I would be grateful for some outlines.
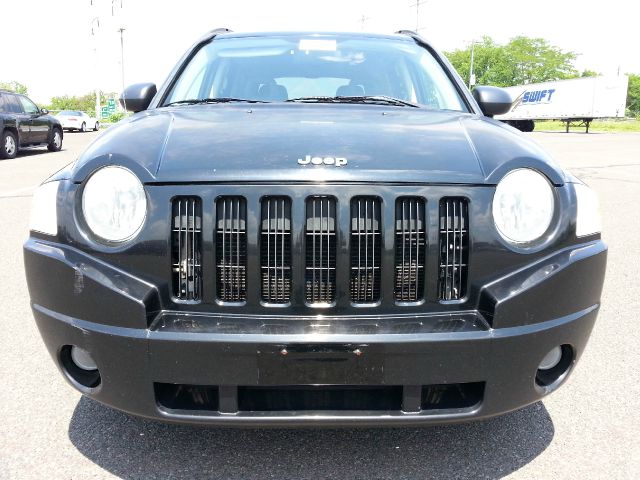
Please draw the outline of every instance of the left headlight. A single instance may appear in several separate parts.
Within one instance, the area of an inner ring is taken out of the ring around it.
[[[30,230],[49,235],[57,236],[57,195],[59,187],[59,182],[53,181],[40,185],[34,193],[30,221]]]
[[[554,194],[550,183],[545,176],[532,169],[522,168],[513,170],[505,175],[498,184],[494,196],[492,210],[496,228],[504,239],[514,244],[524,244],[532,242],[538,239],[549,229],[554,213]]]
[[[82,209],[85,221],[90,230],[100,238],[109,242],[121,242],[130,239],[138,233],[144,222],[147,211],[147,202],[143,185],[133,173],[125,168],[117,166],[108,166],[100,169],[91,175],[84,188],[82,196]]]

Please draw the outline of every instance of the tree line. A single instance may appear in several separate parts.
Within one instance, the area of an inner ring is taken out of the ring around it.
[[[573,52],[563,50],[550,44],[545,39],[520,36],[513,38],[506,44],[498,44],[490,36],[484,36],[481,40],[473,43],[473,69],[477,85],[492,85],[505,87],[509,86],[598,75],[598,72],[590,70],[577,71],[574,64],[577,54]],[[91,114],[95,109],[95,93],[90,93],[80,96],[63,96],[53,97],[50,104],[45,107],[51,110],[81,110]],[[468,86],[469,83],[472,45],[465,48],[444,53]],[[629,78],[627,101],[627,115],[640,118],[640,74],[628,74]],[[0,88],[27,94],[27,86],[13,80],[12,82],[0,82]],[[108,97],[116,95],[102,93],[101,104],[105,104]]]
[[[506,44],[498,44],[490,36],[484,36],[481,40],[473,43],[473,70],[477,85],[491,85],[505,87],[517,85],[592,76],[598,76],[598,72],[591,70],[577,71],[574,64],[577,54],[573,52],[563,50],[550,44],[545,39],[520,36],[513,38]],[[471,62],[472,44],[465,48],[444,53],[468,86]],[[640,118],[640,74],[628,74],[629,78],[627,101],[627,115]]]
[[[497,44],[490,36],[484,36],[481,41],[473,43],[473,71],[476,77],[476,85],[492,85],[502,87],[564,79],[574,78],[580,75],[573,65],[577,55],[572,52],[566,52],[552,46],[545,40],[540,38],[516,37],[512,39],[505,45]],[[460,49],[444,53],[467,84],[469,84],[472,45],[464,49]]]
[[[95,92],[91,92],[84,95],[78,96],[74,96],[66,95],[53,97],[48,105],[41,105],[54,113],[63,110],[83,111],[92,116],[95,115]],[[9,82],[0,82],[0,89],[3,89],[26,95],[28,95],[28,90],[26,86],[16,81]],[[109,98],[117,98],[117,92],[110,93],[100,92],[100,103],[102,106],[106,105]],[[117,121],[125,115],[121,112],[117,112],[111,115],[110,121]]]

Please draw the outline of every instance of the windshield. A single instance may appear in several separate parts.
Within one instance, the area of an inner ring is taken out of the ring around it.
[[[284,35],[280,36],[218,38],[205,45],[193,56],[164,101],[164,105],[179,102],[186,103],[205,100],[284,102],[299,99],[329,100],[338,97],[349,97],[350,103],[358,103],[359,97],[395,99],[435,109],[467,111],[465,105],[441,66],[428,50],[418,45],[411,39],[385,39],[369,37]]]
[[[61,111],[57,114],[60,116],[80,116],[81,114],[80,112],[76,111]]]

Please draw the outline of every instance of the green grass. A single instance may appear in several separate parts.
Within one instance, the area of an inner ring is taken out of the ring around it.
[[[636,119],[622,119],[618,120],[595,120],[591,123],[589,131],[592,132],[640,132],[640,120]],[[565,123],[560,121],[540,120],[535,122],[535,131],[566,131]],[[584,127],[571,126],[569,131],[584,131]]]

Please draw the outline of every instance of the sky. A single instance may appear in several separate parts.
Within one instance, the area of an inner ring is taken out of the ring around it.
[[[393,32],[402,29],[416,29],[439,50],[463,49],[474,39],[488,35],[501,44],[518,35],[544,38],[561,49],[579,54],[576,65],[579,70],[588,69],[604,74],[640,73],[640,57],[638,53],[637,18],[630,0],[561,0],[516,1],[512,0],[421,0],[416,17],[415,0],[269,0],[59,0],[1,0],[3,20],[0,29],[4,42],[0,67],[0,81],[17,81],[26,85],[32,100],[46,105],[52,96],[85,94],[97,88],[104,91],[122,90],[120,28],[124,28],[124,84],[151,81],[161,85],[184,52],[202,35],[215,28],[224,27],[243,32],[288,30]]]

